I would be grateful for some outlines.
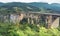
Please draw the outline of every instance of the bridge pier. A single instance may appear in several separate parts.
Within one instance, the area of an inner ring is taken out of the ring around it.
[[[56,28],[59,27],[59,17],[58,16],[56,17],[55,15],[55,17],[51,15],[47,16],[46,17],[46,21],[45,19],[47,28],[51,28],[52,27]]]
[[[59,28],[59,20],[60,18],[58,17],[57,16],[55,20],[54,18],[54,22],[53,20],[51,27],[57,28],[58,26]]]
[[[30,18],[28,18],[28,24],[30,24]]]
[[[34,24],[34,21],[31,17],[31,24]]]
[[[46,21],[45,19],[46,23],[47,28],[50,28],[52,24],[52,16],[50,15],[48,16],[46,16]]]
[[[38,17],[36,15],[35,20],[36,21],[35,24],[38,24]]]

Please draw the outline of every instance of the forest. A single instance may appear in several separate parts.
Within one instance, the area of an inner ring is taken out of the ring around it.
[[[0,36],[60,36],[60,28],[56,28],[50,27],[52,28],[47,29],[43,26],[40,26],[39,24],[39,26],[35,24],[28,24],[26,23],[22,24],[18,24],[6,23],[0,23]]]

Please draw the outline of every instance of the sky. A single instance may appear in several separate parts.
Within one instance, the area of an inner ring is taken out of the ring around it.
[[[45,2],[50,4],[53,3],[60,3],[60,0],[0,0],[0,2],[6,3],[9,2],[24,2],[28,3],[33,2]]]

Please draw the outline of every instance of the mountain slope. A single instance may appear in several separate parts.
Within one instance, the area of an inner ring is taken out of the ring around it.
[[[14,8],[12,7],[17,7],[21,9],[23,10],[21,11],[27,11],[25,12],[29,11],[33,11],[35,12],[39,11],[40,13],[41,10],[44,11],[51,11],[53,13],[60,13],[60,4],[55,3],[51,4],[39,2],[27,3],[16,2],[13,2],[9,3],[0,3],[0,8],[6,8],[11,10],[12,9]],[[44,10],[40,9],[43,8]]]
[[[60,13],[60,4],[56,3],[51,4],[45,3],[38,2],[40,3],[35,2],[33,3],[29,3],[29,4],[37,7],[40,8],[42,7],[48,10],[54,10],[52,11]]]
[[[2,6],[0,7],[2,7],[10,9],[14,7],[18,7],[22,9],[24,10],[22,11],[39,11],[41,10],[37,7],[30,5],[26,3],[14,2],[10,3],[7,3]]]

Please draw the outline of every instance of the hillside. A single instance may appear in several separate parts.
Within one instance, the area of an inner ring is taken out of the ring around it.
[[[56,14],[57,12],[60,13],[60,4],[56,3],[53,3],[51,4],[39,2],[40,3],[35,2],[33,3],[31,3],[29,4],[37,7],[40,8],[42,7],[48,10],[51,10],[55,12]]]
[[[21,3],[17,2],[14,2],[10,3],[6,3],[0,7],[1,8],[13,9],[13,7],[19,7],[19,8],[23,10],[21,11],[39,11],[41,10],[37,7],[30,5],[29,5],[26,3]]]
[[[27,3],[16,2],[13,2],[9,3],[0,3],[0,8],[7,8],[7,10],[13,10],[11,11],[15,10],[12,8],[17,7],[22,11],[28,12],[29,11],[40,12],[44,12],[45,10],[45,12],[49,11],[48,14],[49,12],[54,13],[60,13],[60,4],[54,3],[51,4],[39,2]]]

